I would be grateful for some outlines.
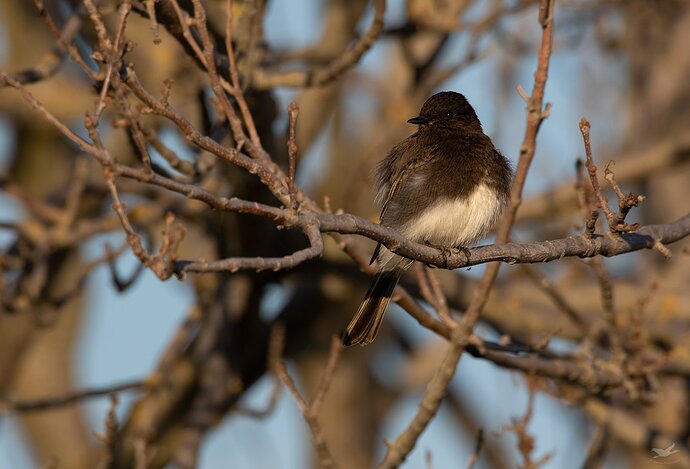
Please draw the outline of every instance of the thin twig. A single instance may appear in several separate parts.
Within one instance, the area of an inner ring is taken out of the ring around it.
[[[635,195],[632,193],[624,194],[617,183],[613,171],[609,168],[615,162],[612,160],[607,163],[605,167],[605,178],[609,183],[617,197],[618,201],[619,209],[618,213],[616,213],[614,222],[616,226],[627,231],[636,231],[638,224],[629,225],[624,221],[632,207],[636,207],[645,200],[645,195]]]
[[[594,272],[600,287],[600,291],[604,316],[607,326],[610,345],[616,360],[621,361],[624,356],[621,342],[619,326],[614,300],[614,292],[612,280],[605,267],[601,258],[597,256],[589,260],[588,263]]]
[[[218,74],[215,62],[215,50],[207,29],[205,9],[199,0],[192,0],[194,7],[194,21],[203,47],[204,61],[208,76],[211,83],[211,87],[232,129],[235,139],[240,147],[246,146],[249,154],[258,159],[266,162],[270,161],[270,157],[266,152],[261,150],[261,144],[250,113],[243,96],[240,88],[231,85]],[[240,107],[247,128],[250,133],[250,142],[246,142],[246,138],[242,124],[227,96],[226,91],[232,95]],[[231,16],[227,21],[232,21]],[[229,31],[231,35],[231,26]]]
[[[335,373],[335,369],[343,347],[341,340],[337,337],[333,337],[331,341],[331,348],[328,361],[321,378],[314,400],[309,405],[301,395],[292,379],[289,375],[286,367],[283,362],[279,362],[276,366],[276,372],[295,399],[306,421],[310,428],[316,450],[319,457],[320,466],[328,468],[335,468],[337,465],[331,454],[326,442],[320,425],[318,421],[318,414],[324,397],[330,386]]]
[[[451,329],[449,325],[438,320],[424,309],[405,289],[398,285],[394,292],[393,299],[398,305],[415,319],[419,324],[428,329],[443,337],[449,338],[451,334]],[[368,257],[365,263],[368,264]]]
[[[441,319],[446,325],[451,326],[454,322],[450,314],[446,299],[442,292],[438,281],[431,270],[425,264],[417,263],[416,268],[418,284],[423,297],[436,311]]]
[[[15,198],[20,202],[28,212],[40,219],[54,223],[60,222],[64,217],[63,212],[57,207],[48,202],[35,197],[30,194],[23,188],[9,180],[7,176],[0,175],[0,188],[6,194]],[[7,83],[19,83],[10,78]],[[0,72],[0,79],[3,79],[3,74]]]
[[[46,301],[56,308],[60,308],[79,294],[82,290],[88,277],[95,268],[103,264],[107,264],[112,265],[117,257],[126,250],[127,244],[123,242],[117,249],[113,249],[108,245],[105,246],[105,255],[86,263],[81,266],[78,278],[71,289],[59,295],[49,295]]]
[[[105,433],[98,433],[94,432],[96,437],[105,445],[105,453],[99,465],[99,469],[105,469],[109,467],[114,458],[116,449],[118,430],[119,426],[117,416],[117,412],[118,399],[117,394],[113,393],[109,395],[111,401],[109,410],[105,420]]]
[[[476,464],[479,460],[481,451],[483,447],[484,439],[484,430],[480,428],[477,433],[477,436],[474,450],[468,461],[467,469],[473,469]]]
[[[28,401],[16,401],[8,400],[0,403],[0,412],[9,412],[22,413],[46,410],[79,402],[83,400],[110,395],[123,391],[136,390],[144,388],[146,384],[144,381],[130,381],[122,384],[100,388],[96,388],[67,394],[66,395]]]
[[[608,219],[612,219],[613,215],[604,196],[603,196],[597,175],[597,168],[593,161],[590,140],[590,122],[584,117],[582,117],[579,124],[579,127],[582,134],[585,148],[586,162],[585,164],[587,169],[592,186],[600,207],[604,212],[607,218]]]
[[[69,44],[77,35],[82,25],[81,10],[79,7],[79,11],[72,14],[66,22],[61,31],[55,31],[59,38],[58,43],[50,52],[45,54],[37,64],[21,71],[11,73],[14,79],[23,84],[36,83],[53,77],[60,69],[69,51],[65,44]],[[42,2],[37,1],[35,2],[39,7],[39,12],[43,18],[48,18],[47,13],[43,7]],[[0,79],[0,89],[6,86],[6,82]],[[55,26],[50,20],[49,25]]]
[[[282,389],[281,379],[276,371],[276,367],[281,361],[284,349],[285,335],[285,328],[282,324],[278,323],[273,325],[268,345],[267,364],[266,369],[270,371],[273,377],[273,387],[267,403],[263,409],[253,409],[238,405],[234,408],[238,414],[258,419],[262,419],[271,415],[276,408]]]
[[[288,179],[288,184],[291,202],[291,208],[296,208],[295,191],[295,177],[298,148],[296,141],[296,125],[299,112],[299,108],[296,102],[291,102],[288,108],[289,120],[288,151],[289,160]]]
[[[232,40],[233,24],[232,0],[227,0],[226,15],[227,15],[225,44],[228,57],[228,66],[232,87],[230,92],[236,100],[249,134],[251,140],[256,147],[261,147],[261,143],[258,132],[251,113],[244,97],[240,82],[235,53]]]
[[[536,461],[533,460],[532,454],[534,450],[534,437],[529,433],[528,428],[534,409],[534,399],[536,392],[532,384],[528,381],[529,392],[526,413],[519,419],[513,419],[513,423],[505,428],[514,433],[518,440],[518,449],[523,459],[523,463],[519,466],[526,469],[537,469],[552,459],[552,454],[547,454]],[[536,378],[529,378],[534,382]]]
[[[567,317],[585,333],[588,329],[588,324],[584,316],[576,310],[556,287],[547,276],[541,273],[539,269],[525,263],[522,267],[522,271],[526,273],[529,278],[547,295],[558,308]]]
[[[313,87],[326,85],[336,80],[345,72],[357,64],[362,57],[371,47],[382,33],[386,7],[386,0],[374,0],[374,15],[368,30],[346,50],[326,65],[313,67],[307,70],[273,72],[259,68],[254,69],[251,80],[252,85],[258,89],[267,89],[279,87]]]
[[[156,132],[147,127],[142,127],[142,130],[147,141],[170,165],[174,169],[178,171],[186,176],[193,177],[198,175],[197,171],[194,165],[180,157],[177,153],[170,148],[161,140]]]
[[[86,14],[86,10],[82,4],[73,15],[74,20],[70,19],[65,26],[62,31],[59,30],[46,10],[43,0],[34,0],[39,16],[44,20],[51,32],[57,39],[59,48],[68,52],[72,61],[78,65],[90,79],[95,81],[101,78],[98,73],[92,69],[82,57],[78,49],[72,42],[77,33],[80,29],[83,21],[82,17]],[[72,26],[72,31],[67,29]]]
[[[67,192],[65,203],[65,207],[63,215],[57,224],[55,229],[60,232],[66,232],[72,227],[77,216],[88,175],[88,165],[89,161],[82,157],[75,161],[70,183]]]
[[[582,469],[598,469],[602,467],[611,443],[611,435],[608,426],[605,422],[604,424],[598,424],[590,441],[585,459],[582,465]]]
[[[575,190],[577,194],[578,206],[581,212],[585,225],[585,234],[590,238],[594,238],[596,229],[596,224],[599,217],[599,213],[592,198],[592,190],[590,185],[584,183],[585,178],[584,171],[585,164],[581,159],[577,159],[576,164],[576,173]]]
[[[150,20],[151,28],[153,36],[153,43],[157,45],[162,42],[160,34],[159,26],[156,15],[155,4],[158,0],[144,0],[145,7]]]

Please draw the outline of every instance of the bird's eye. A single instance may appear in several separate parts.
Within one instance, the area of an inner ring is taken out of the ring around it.
[[[448,119],[452,119],[456,116],[452,113],[447,113],[446,116]]]

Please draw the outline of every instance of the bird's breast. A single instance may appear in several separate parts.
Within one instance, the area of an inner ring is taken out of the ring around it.
[[[472,245],[483,237],[495,224],[503,209],[504,201],[498,195],[495,190],[484,184],[479,184],[468,196],[453,198],[443,198],[433,202],[421,212],[419,216],[408,221],[401,230],[406,237],[417,242],[424,242],[439,246],[452,247]]]

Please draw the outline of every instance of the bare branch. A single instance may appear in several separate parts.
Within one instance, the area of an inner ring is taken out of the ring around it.
[[[145,387],[145,382],[141,381],[133,381],[117,385],[91,389],[60,396],[37,400],[27,401],[10,401],[0,402],[0,412],[12,412],[21,413],[46,410],[67,405],[76,403],[80,401],[97,397],[101,397],[124,391],[134,390],[138,390]]]
[[[333,337],[331,341],[331,347],[328,362],[321,378],[315,397],[309,405],[299,392],[294,382],[288,373],[285,364],[280,361],[276,366],[276,371],[278,375],[288,388],[295,399],[302,413],[310,428],[319,459],[322,467],[331,468],[337,467],[324,438],[322,430],[318,420],[318,413],[324,397],[330,386],[334,375],[335,369],[343,347],[342,342],[339,337]]]
[[[519,466],[525,469],[537,469],[542,466],[552,458],[552,454],[546,454],[538,460],[534,461],[532,455],[535,446],[534,437],[528,431],[528,426],[532,417],[534,408],[534,399],[536,392],[535,385],[530,383],[535,381],[535,378],[528,378],[529,394],[527,408],[525,414],[519,419],[513,419],[513,423],[505,428],[514,433],[518,440],[518,449],[523,459],[523,463]]]
[[[66,44],[72,41],[81,28],[82,22],[80,15],[76,12],[67,21],[61,31],[57,32],[61,39],[55,47],[41,58],[40,62],[28,69],[12,73],[11,75],[13,79],[22,84],[27,84],[39,82],[49,79],[57,73],[64,62],[67,52]],[[0,89],[7,86],[7,82],[3,79],[0,79]],[[47,17],[47,14],[42,6],[38,9]]]
[[[114,174],[161,187],[204,202],[215,209],[253,214],[268,217],[287,227],[296,226],[305,229],[317,222],[321,232],[336,232],[344,234],[360,234],[381,242],[393,252],[429,264],[452,269],[494,261],[513,263],[528,263],[545,262],[571,256],[590,257],[598,255],[611,256],[646,248],[654,248],[660,244],[668,244],[687,236],[690,231],[690,214],[671,224],[643,227],[635,233],[621,233],[619,238],[602,236],[591,239],[577,236],[539,243],[523,244],[508,243],[476,248],[469,251],[470,255],[448,254],[430,247],[410,242],[393,230],[352,215],[339,215],[320,212],[308,213],[318,208],[298,193],[311,210],[295,215],[281,209],[253,202],[218,197],[197,186],[183,183],[155,174],[115,163],[107,150],[83,140],[58,120],[24,88],[6,74],[2,74],[12,86],[17,88],[25,99],[70,139],[86,152],[96,157],[100,163],[110,167]],[[165,102],[151,97],[131,74],[128,82],[136,95],[163,116],[174,122],[194,143],[215,154],[226,158],[253,173],[263,174],[262,179],[288,206],[290,201],[287,177],[278,170],[268,170],[260,163],[245,156],[234,150],[225,148],[194,130],[189,123]],[[272,259],[268,262],[257,258],[194,263],[185,260],[177,270],[184,266],[186,271],[211,271],[241,269],[261,269],[290,268],[321,253],[313,235],[310,247],[289,257]],[[538,129],[544,113],[530,111],[530,132]],[[515,187],[525,183],[519,168]],[[508,210],[511,214],[518,208],[515,204]],[[512,200],[520,197],[513,195]]]
[[[583,469],[597,469],[602,467],[611,443],[611,436],[606,424],[598,424],[595,429],[589,445],[585,459],[582,465]]]
[[[376,41],[382,32],[386,7],[386,0],[374,0],[374,14],[370,27],[350,48],[339,55],[327,65],[314,67],[303,71],[291,71],[271,72],[257,67],[253,72],[251,80],[252,85],[259,89],[266,89],[280,87],[303,87],[324,86],[339,78],[345,72],[354,66]]]
[[[296,102],[291,102],[288,108],[289,118],[288,154],[289,158],[288,183],[291,201],[291,208],[295,208],[295,200],[294,196],[295,192],[295,176],[297,156],[298,149],[296,141],[296,129],[297,117],[299,113],[299,108]]]
[[[546,275],[542,274],[538,268],[527,265],[523,265],[523,270],[553,302],[558,308],[562,312],[570,319],[581,329],[586,332],[588,329],[588,324],[581,314],[574,308],[549,279]]]
[[[611,210],[606,199],[602,193],[597,174],[597,169],[592,157],[590,138],[590,124],[584,116],[580,121],[579,125],[583,138],[586,156],[586,165],[592,186],[600,207],[603,211],[607,219],[610,230],[617,233],[635,231],[638,225],[629,225],[625,222],[625,218],[631,208],[644,200],[644,196],[624,195],[616,183],[612,173],[609,168],[611,162],[608,163],[605,170],[606,178],[613,188],[618,198],[620,208],[618,213],[614,214]]]
[[[477,433],[477,436],[474,450],[468,461],[467,469],[473,469],[476,464],[479,460],[481,451],[483,447],[484,441],[484,430],[480,428]]]
[[[448,264],[444,264],[444,257],[439,250],[426,246],[412,243],[387,228],[350,215],[319,214],[318,218],[321,231],[348,234],[360,234],[381,242],[393,252],[418,261],[444,268],[453,269],[495,261],[505,262],[509,264],[547,262],[567,257],[591,257],[599,255],[610,257],[642,249],[652,249],[656,240],[668,245],[690,235],[690,212],[674,222],[660,225],[647,225],[632,233],[622,233],[618,236],[606,234],[590,239],[584,235],[579,235],[553,240],[531,243],[508,243],[477,247],[469,250],[469,257],[464,254],[455,254],[445,255]]]
[[[614,172],[609,168],[615,162],[612,160],[607,163],[605,170],[605,178],[609,183],[617,197],[619,206],[619,210],[615,217],[615,222],[616,226],[626,226],[625,219],[631,208],[636,207],[645,200],[645,195],[635,195],[631,193],[627,194],[623,194],[615,179]],[[637,228],[637,224],[629,225],[630,230],[633,231]]]

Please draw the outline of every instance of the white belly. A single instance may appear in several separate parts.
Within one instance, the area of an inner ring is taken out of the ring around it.
[[[471,245],[480,240],[493,226],[502,212],[503,204],[494,191],[484,184],[481,184],[472,195],[465,199],[445,200],[438,202],[425,210],[421,216],[402,227],[402,233],[411,240],[418,242],[426,242],[436,246],[443,246],[448,248]]]

